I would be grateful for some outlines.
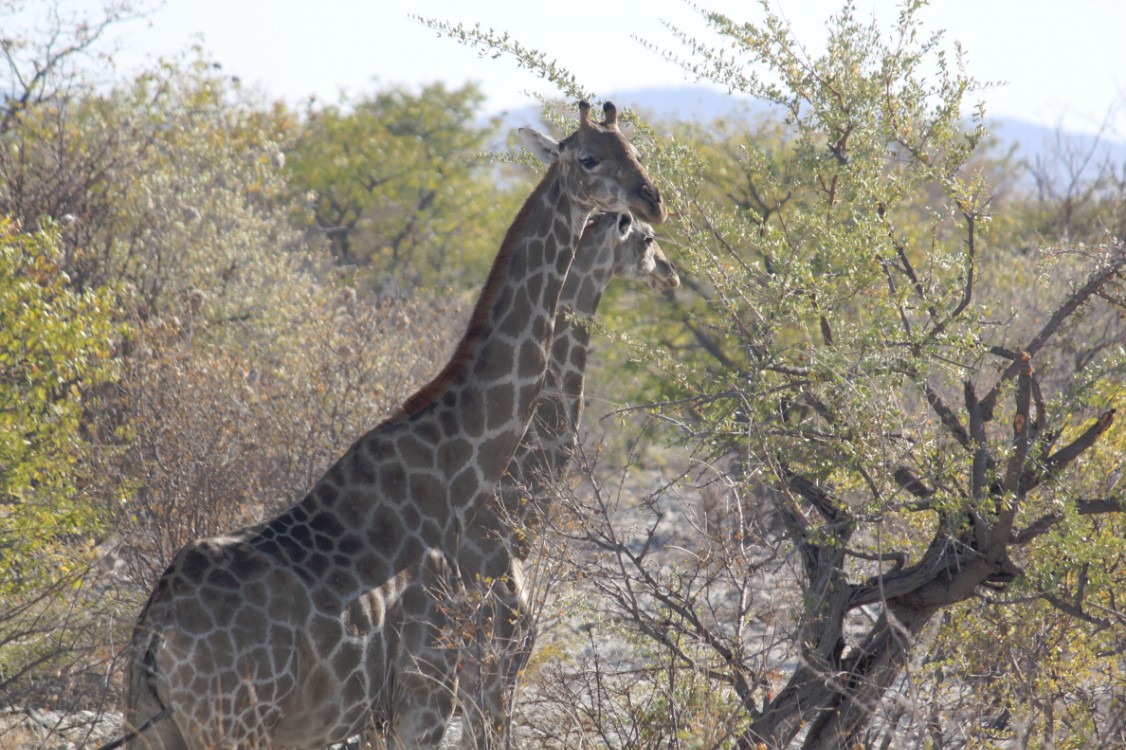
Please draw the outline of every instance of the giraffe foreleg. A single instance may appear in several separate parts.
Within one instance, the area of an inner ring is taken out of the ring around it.
[[[434,549],[424,555],[419,575],[400,599],[403,621],[394,666],[386,747],[390,750],[413,748],[438,748],[454,711],[458,682],[457,664],[459,653],[455,628],[460,619],[456,614],[464,601],[464,592],[457,575],[457,568],[440,550]]]

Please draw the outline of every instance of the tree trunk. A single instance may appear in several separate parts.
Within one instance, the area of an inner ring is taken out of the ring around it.
[[[820,713],[811,725],[803,744],[803,750],[832,750],[850,747],[855,738],[868,725],[883,695],[899,676],[910,658],[912,648],[917,637],[938,610],[933,607],[917,607],[900,603],[889,603],[857,653],[846,660],[852,662],[843,691],[836,691],[833,705]]]

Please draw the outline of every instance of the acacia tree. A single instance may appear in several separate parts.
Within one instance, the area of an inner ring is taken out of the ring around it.
[[[1126,247],[1109,234],[1026,258],[975,155],[985,133],[982,107],[966,118],[966,100],[981,91],[939,35],[924,33],[919,2],[906,2],[889,33],[858,19],[850,2],[830,22],[825,51],[813,54],[794,38],[787,23],[763,3],[761,23],[739,24],[720,14],[704,13],[719,42],[678,35],[688,51],[680,60],[690,73],[770,102],[780,118],[779,138],[724,143],[725,159],[710,161],[695,141],[657,139],[650,167],[682,218],[674,228],[681,261],[688,260],[682,333],[666,341],[678,354],[659,362],[677,398],[653,408],[663,425],[675,425],[700,489],[639,487],[593,465],[587,493],[571,494],[551,560],[567,559],[604,597],[601,619],[628,623],[635,649],[626,655],[591,638],[541,689],[566,705],[533,730],[542,741],[569,744],[592,733],[611,746],[675,746],[691,737],[716,746],[829,748],[915,737],[940,744],[1004,739],[1056,743],[1071,732],[1080,744],[1122,743],[1121,645],[1126,625],[1121,441],[1114,419],[1126,362],[1122,348]],[[513,55],[573,96],[587,93],[553,63],[491,31],[437,26],[470,44]],[[1069,687],[1028,679],[1017,688],[997,689],[1001,676],[1068,661],[1063,643],[1088,659]],[[1020,667],[996,662],[983,644],[1004,644]],[[668,514],[680,518],[672,549]],[[987,679],[970,667],[989,663]]]
[[[480,125],[483,95],[473,83],[451,90],[441,83],[425,86],[416,93],[403,88],[389,88],[339,105],[309,109],[301,129],[287,149],[287,169],[293,194],[309,202],[318,235],[327,238],[338,262],[365,267],[360,277],[370,285],[384,288],[389,277],[410,288],[463,280],[466,269],[485,271],[499,237],[492,229],[516,209],[512,196],[498,190],[486,152],[499,127],[496,119]]]

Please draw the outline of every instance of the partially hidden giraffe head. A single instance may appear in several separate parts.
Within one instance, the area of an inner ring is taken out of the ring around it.
[[[655,291],[663,291],[677,287],[680,282],[677,272],[658,244],[652,228],[649,224],[633,218],[630,213],[603,213],[590,220],[580,240],[575,262],[579,270],[585,264],[605,267],[610,277],[645,282]]]
[[[606,212],[628,212],[648,222],[659,224],[667,218],[667,210],[659,191],[653,184],[638,158],[638,151],[618,129],[616,107],[608,101],[603,105],[604,119],[600,124],[590,117],[590,106],[586,101],[579,103],[580,119],[579,129],[560,142],[531,128],[521,128],[520,132],[528,146],[541,160],[558,165],[568,192],[582,205],[589,209],[599,209]]]

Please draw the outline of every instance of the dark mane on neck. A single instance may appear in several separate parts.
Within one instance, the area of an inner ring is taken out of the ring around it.
[[[536,188],[524,203],[507,232],[470,317],[466,331],[445,366],[430,382],[408,397],[388,421],[416,415],[435,403],[467,366],[476,345],[484,333],[491,309],[505,279],[520,236],[523,232],[533,210],[539,202],[544,189],[554,175],[558,164],[553,162]]]

